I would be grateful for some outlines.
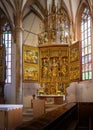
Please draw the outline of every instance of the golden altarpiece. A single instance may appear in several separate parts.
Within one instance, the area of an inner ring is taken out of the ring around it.
[[[37,52],[37,62],[33,64],[31,61],[28,63],[27,64],[25,58],[30,56],[30,60],[32,60],[32,56],[33,56],[30,51],[28,52],[29,48],[30,48],[32,52],[32,48],[28,47],[27,48],[25,44],[23,47],[23,73],[24,81],[36,81],[40,83],[40,85],[44,91],[44,93],[48,95],[53,94],[53,95],[57,94],[58,91],[60,91],[64,94],[66,94],[66,87],[68,87],[70,82],[80,80],[80,59],[79,46],[79,42],[74,42],[76,43],[72,44],[71,31],[71,27],[68,16],[65,10],[62,6],[62,2],[61,0],[60,7],[56,6],[55,5],[55,1],[53,0],[51,10],[50,8],[48,12],[46,9],[45,28],[45,32],[42,33],[38,35],[38,44],[39,44],[38,48],[37,48],[33,48],[34,59],[36,57],[35,54]],[[36,66],[35,72],[37,73],[36,80],[35,78],[34,71],[31,72],[32,69],[35,64]],[[28,75],[30,75],[31,73],[32,77]],[[26,70],[25,72],[24,74],[24,70]],[[39,50],[37,51],[36,49],[37,49]],[[29,69],[26,68],[28,67]]]

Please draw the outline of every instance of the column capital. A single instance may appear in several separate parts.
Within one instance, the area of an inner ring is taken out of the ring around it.
[[[22,27],[18,26],[16,26],[15,29],[17,31],[24,31],[24,29]]]

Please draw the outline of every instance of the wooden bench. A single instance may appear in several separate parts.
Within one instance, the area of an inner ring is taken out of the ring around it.
[[[35,118],[32,120],[21,124],[19,127],[15,128],[15,130],[56,130],[61,128],[63,130],[68,130],[69,126],[71,129],[71,123],[75,121],[76,120],[78,120],[78,115],[77,117],[78,113],[77,114],[78,110],[78,105],[75,103],[68,103],[70,104],[66,104],[62,106],[61,106],[58,108],[49,112],[44,114],[41,116],[37,118]],[[73,130],[72,128],[71,130]]]

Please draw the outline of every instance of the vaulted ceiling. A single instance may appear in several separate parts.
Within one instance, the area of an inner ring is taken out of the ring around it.
[[[0,11],[1,9],[3,13],[7,18],[12,25],[13,26],[15,26],[15,17],[17,13],[22,13],[23,20],[27,18],[29,15],[29,14],[33,13],[42,20],[44,19],[45,14],[45,10],[49,4],[50,4],[54,1],[52,0],[0,0]],[[72,17],[74,20],[77,10],[77,9],[79,5],[82,0],[61,0],[64,1],[65,4],[69,12],[69,13]],[[93,2],[91,1],[93,0],[85,0],[88,1],[91,6]],[[60,0],[55,0],[55,4],[56,3],[59,1],[62,1]]]

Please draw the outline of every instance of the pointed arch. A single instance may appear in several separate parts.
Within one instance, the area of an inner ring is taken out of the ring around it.
[[[92,79],[92,14],[91,9],[89,5],[89,2],[84,0],[80,1],[76,17],[76,39],[80,41],[81,41],[80,48],[81,52],[80,56],[81,54],[81,80],[88,80]]]
[[[80,0],[79,6],[78,6],[76,15],[75,20],[75,26],[76,24],[75,33],[75,40],[81,40],[80,33],[80,27],[79,29],[80,25],[81,15],[83,10],[85,7],[89,8],[91,15],[92,16],[91,8],[89,3],[88,0],[82,0],[81,2]]]
[[[72,17],[64,1],[62,0],[61,0],[62,2],[61,1],[61,6],[66,12],[68,16],[70,23],[72,18]]]

